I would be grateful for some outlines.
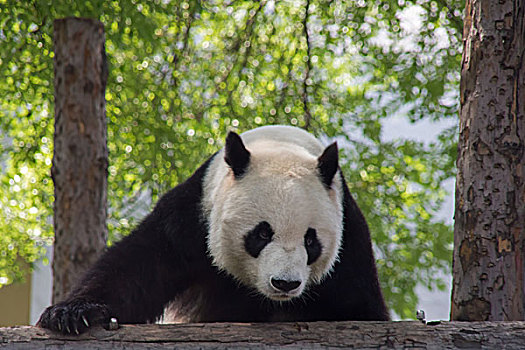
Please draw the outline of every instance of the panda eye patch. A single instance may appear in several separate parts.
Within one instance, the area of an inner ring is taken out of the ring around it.
[[[250,231],[245,235],[244,240],[245,240],[244,245],[246,250],[252,257],[257,258],[266,245],[271,242],[273,237],[274,233],[269,223],[265,221],[263,221],[258,224]]]
[[[314,263],[318,259],[321,254],[322,250],[322,246],[319,240],[318,241],[316,230],[312,228],[308,228],[308,229],[304,237],[304,242],[307,253],[307,265]]]

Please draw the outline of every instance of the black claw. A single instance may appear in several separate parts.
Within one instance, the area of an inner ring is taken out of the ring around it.
[[[70,330],[68,322],[65,315],[63,315],[60,320],[61,330],[62,333],[67,334],[71,333]]]

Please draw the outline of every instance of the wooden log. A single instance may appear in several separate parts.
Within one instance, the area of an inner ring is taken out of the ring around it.
[[[22,327],[0,328],[0,349],[50,349],[144,349],[306,349],[335,348],[416,349],[523,349],[525,345],[525,321],[505,322],[443,322],[433,325],[414,321],[394,322],[354,322],[266,323],[243,324],[239,323],[180,324],[160,325],[125,325],[115,331],[109,331],[102,328],[95,328],[79,336],[65,336],[35,327]]]

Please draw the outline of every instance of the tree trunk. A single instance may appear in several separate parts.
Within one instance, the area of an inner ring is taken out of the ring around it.
[[[525,67],[523,63],[525,50],[524,0],[467,0],[464,29],[464,47],[461,78],[460,136],[458,148],[453,275],[454,279],[452,295],[451,320],[525,320],[525,268],[525,160],[524,156],[525,134]]]
[[[216,349],[382,349],[522,349],[525,342],[525,322],[445,322],[435,325],[426,325],[419,322],[360,322],[336,322],[244,323],[173,324],[169,325],[125,325],[115,331],[108,331],[99,327],[79,336],[65,336],[35,327],[0,328],[0,349],[18,350],[47,349],[129,349]]]
[[[92,264],[105,247],[107,234],[106,220],[107,210],[107,175],[108,155],[106,141],[107,137],[105,111],[105,89],[107,77],[107,69],[105,60],[104,33],[102,22],[88,19],[67,18],[54,21],[55,117],[54,148],[52,175],[55,187],[54,218],[55,239],[53,262],[53,303],[62,300],[82,273]]]

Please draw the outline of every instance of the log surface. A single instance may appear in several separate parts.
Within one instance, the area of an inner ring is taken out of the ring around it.
[[[64,336],[40,328],[27,326],[23,327],[0,328],[0,349],[74,349],[250,349],[324,349],[328,348],[423,349],[525,349],[525,322],[442,322],[437,325],[426,325],[420,322],[409,321],[407,322],[347,322],[271,323],[242,324],[230,323],[186,324],[156,325],[125,325],[114,331],[97,328],[79,336]]]

